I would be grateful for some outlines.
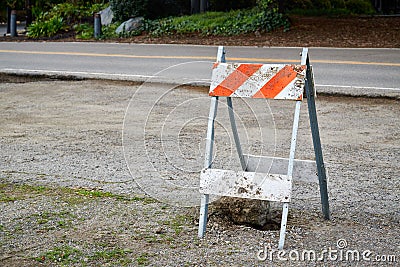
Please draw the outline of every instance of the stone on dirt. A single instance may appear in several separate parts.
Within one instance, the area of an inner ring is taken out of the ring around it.
[[[271,223],[270,202],[266,201],[252,199],[248,199],[227,197],[223,197],[214,203],[216,208],[224,215],[231,219],[233,223],[237,224],[250,225],[257,228],[262,228],[267,224]]]
[[[118,34],[124,33],[128,33],[132,31],[138,30],[143,24],[144,18],[142,17],[135,17],[137,18],[132,18],[127,21],[123,22],[116,30],[115,32]]]

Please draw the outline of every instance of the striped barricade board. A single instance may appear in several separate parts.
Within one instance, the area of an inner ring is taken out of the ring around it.
[[[239,97],[260,98],[298,100],[302,100],[305,85],[306,65],[261,64],[235,63],[222,63],[216,62],[213,67],[211,83],[209,95],[214,96]]]

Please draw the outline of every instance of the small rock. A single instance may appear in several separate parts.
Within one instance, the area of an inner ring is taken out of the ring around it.
[[[143,25],[144,18],[142,17],[135,17],[137,18],[132,18],[127,21],[124,22],[117,28],[115,32],[118,34],[125,33],[123,32],[128,33],[132,31],[137,30]]]
[[[164,229],[160,228],[157,228],[155,231],[156,234],[161,234],[165,233]]]
[[[234,223],[239,224],[250,225],[255,227],[262,228],[268,223],[270,222],[270,203],[267,201],[249,199],[237,198],[223,197],[215,203],[216,207],[225,215],[231,219]]]
[[[101,19],[101,24],[105,26],[106,26],[110,25],[114,16],[113,11],[112,11],[110,6],[105,9],[99,12]]]

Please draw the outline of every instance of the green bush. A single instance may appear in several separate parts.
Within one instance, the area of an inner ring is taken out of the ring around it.
[[[356,14],[373,14],[375,11],[370,1],[368,0],[347,0],[346,3],[346,7],[351,13]]]
[[[267,32],[277,28],[282,27],[287,30],[290,27],[287,18],[273,9],[263,10],[259,8],[254,8],[250,10],[239,10],[227,12],[209,12],[194,15],[163,19],[157,21],[149,22],[147,25],[147,29],[151,34],[156,36],[178,34],[199,33],[205,35],[234,35],[258,31],[263,32]]]
[[[77,24],[73,26],[74,31],[75,29],[76,34],[76,38],[81,39],[89,39],[93,38],[94,34],[94,26],[88,23],[83,23],[81,24]]]
[[[253,7],[255,6],[256,2],[256,0],[209,0],[209,9],[213,11],[226,11],[242,9]]]
[[[103,9],[107,5],[99,4],[87,5],[83,6],[79,6],[66,2],[67,3],[56,4],[52,9],[47,12],[42,12],[37,15],[36,20],[28,27],[28,31],[27,35],[32,38],[45,37],[51,37],[59,33],[72,30],[78,29],[75,25],[89,23],[93,23],[93,12],[97,12]],[[83,33],[83,29],[80,33],[87,36],[89,33]],[[82,26],[82,30],[83,28],[86,26]]]
[[[331,4],[330,0],[312,0],[312,1],[314,8],[323,10],[327,10],[331,9]]]
[[[335,9],[342,9],[346,7],[345,2],[344,0],[330,0],[331,4],[331,7]]]
[[[28,31],[27,36],[30,37],[34,38],[43,37],[50,37],[56,35],[60,30],[64,29],[63,17],[54,16],[52,18],[44,20],[40,20],[32,24],[28,27]]]
[[[120,22],[122,22],[134,17],[142,16],[147,17],[147,14],[148,0],[110,0],[110,6],[114,13],[114,20]]]
[[[186,13],[187,15],[190,9],[190,1],[185,1],[186,3],[182,1],[172,0],[148,0],[148,3],[145,17],[149,18],[150,19],[156,19],[171,16],[177,16]]]
[[[286,2],[286,6],[289,10],[300,9],[310,9],[314,8],[313,3],[311,0],[289,0]]]

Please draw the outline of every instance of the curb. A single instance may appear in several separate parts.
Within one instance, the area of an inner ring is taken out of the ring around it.
[[[210,87],[210,81],[202,80],[197,81],[189,80],[188,81],[182,80],[174,80],[167,77],[157,76],[129,75],[117,74],[80,73],[80,72],[73,73],[69,72],[67,73],[47,71],[34,71],[30,72],[20,71],[9,71],[1,70],[0,74],[21,77],[30,77],[40,79],[63,80],[71,81],[84,80],[97,80],[120,81],[143,83],[166,84],[179,86],[183,85],[201,87]],[[377,98],[384,98],[400,100],[400,88],[382,88],[368,87],[346,86],[336,87],[338,86],[324,85],[320,85],[316,84],[317,95],[338,96],[356,97]]]

